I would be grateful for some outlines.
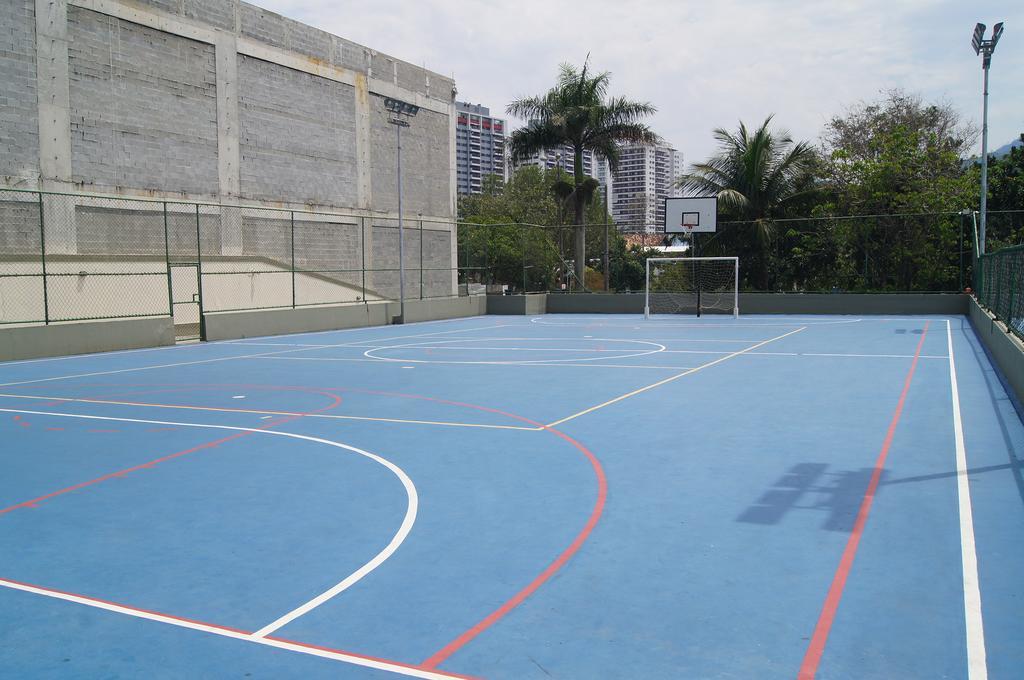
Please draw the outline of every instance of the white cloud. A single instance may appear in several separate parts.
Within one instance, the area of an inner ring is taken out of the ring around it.
[[[949,100],[964,116],[981,124],[981,63],[969,46],[973,23],[1006,20],[1006,31],[995,55],[991,72],[990,139],[994,148],[1024,133],[1024,93],[1018,83],[1024,68],[1024,13],[1016,0],[1001,0],[967,3],[957,0],[686,0],[594,0],[585,4],[543,0],[497,3],[478,0],[418,0],[414,2],[340,2],[325,0],[256,0],[269,9],[446,75],[454,73],[461,98],[501,112],[513,97],[543,93],[552,84],[559,61],[581,63],[589,52],[594,67],[612,72],[612,93],[654,103],[660,110],[651,122],[656,131],[684,152],[688,161],[701,160],[715,150],[710,130],[720,126],[734,128],[740,119],[753,126],[770,113],[797,138],[815,140],[825,122],[857,101],[874,98],[882,88],[901,87],[932,100]]]

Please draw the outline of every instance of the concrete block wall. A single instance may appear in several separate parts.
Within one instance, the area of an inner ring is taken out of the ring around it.
[[[240,194],[245,197],[268,200],[279,200],[284,197],[296,202],[324,205],[353,206],[357,204],[357,161],[355,127],[355,89],[351,86],[243,55],[238,55],[240,148],[241,158]]]
[[[218,188],[217,141],[217,88],[214,47],[89,10],[72,6],[68,8],[69,68],[72,180],[82,186],[121,187],[214,195]]]
[[[35,31],[35,0],[4,0],[0,9],[0,183],[17,186],[26,179],[38,177],[39,159],[38,115]]]
[[[373,245],[372,220],[397,217],[395,132],[382,105],[385,97],[399,98],[422,107],[411,127],[403,130],[404,195],[407,219],[451,220],[455,208],[453,80],[239,0],[5,0],[0,9],[0,186],[62,192],[222,203],[342,213],[361,225],[358,238],[344,229],[344,240],[326,261],[352,263],[356,244],[367,268],[377,267],[372,256],[391,257]],[[88,200],[49,196],[42,199],[48,250],[63,255],[154,249],[149,232],[163,226],[146,211],[120,216],[99,210]],[[238,211],[225,207],[220,215],[202,216],[204,255],[243,255],[243,221]],[[454,225],[424,249],[425,266],[451,269],[454,263]],[[168,221],[172,244],[187,245],[188,217],[176,214]],[[427,274],[443,295],[455,293],[454,275]],[[99,232],[113,221],[129,230],[122,240]]]
[[[404,210],[408,214],[420,214],[438,217],[447,217],[453,215],[450,191],[451,173],[440,170],[449,166],[449,116],[422,109],[402,131],[403,183]],[[384,108],[384,97],[371,96],[372,160],[372,180],[375,207],[390,211],[397,211],[398,204],[397,183],[397,150],[395,126],[388,122],[390,117]]]
[[[21,257],[38,258],[41,251],[41,235],[38,227],[40,210],[38,202],[31,200],[32,196],[0,191],[0,254],[6,257]]]

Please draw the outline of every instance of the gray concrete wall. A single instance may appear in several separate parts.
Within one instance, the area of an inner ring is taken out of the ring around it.
[[[604,313],[627,314],[642,314],[644,310],[644,294],[548,294],[546,303],[547,313]]]
[[[406,301],[405,310],[406,323],[435,320],[476,316],[487,314],[487,303],[486,296],[480,295],[471,296],[455,297]],[[400,307],[397,303],[388,303],[389,313],[393,315],[398,315]]]
[[[175,341],[173,321],[169,316],[152,318],[59,324],[6,328],[0,328],[0,361],[8,361],[109,351],[173,345]]]
[[[968,307],[968,316],[976,334],[994,360],[1017,400],[1017,409],[1024,401],[1024,343],[1014,335],[1007,332],[1006,327],[978,305],[973,298],[969,298]]]
[[[6,0],[0,8],[0,185],[63,191],[87,190],[116,195],[218,200],[228,203],[243,199],[319,209],[348,209],[394,213],[397,203],[394,179],[394,132],[381,103],[388,96],[420,105],[421,113],[407,133],[408,212],[446,219],[453,214],[455,178],[452,160],[453,80],[239,0]]]
[[[402,135],[406,219],[450,220],[455,212],[454,121],[453,80],[238,0],[8,0],[0,4],[0,187],[137,198],[195,201],[350,214],[355,219],[395,219],[397,208],[395,129],[382,105],[387,96],[419,105],[420,113]],[[154,225],[149,216],[82,211],[96,202],[49,195],[42,200],[48,252],[59,254],[132,253],[137,243],[148,254]],[[423,275],[423,295],[453,295],[456,286],[454,225],[446,226],[447,233],[424,243],[424,267],[441,270]],[[225,210],[223,217],[205,217],[203,250],[210,255],[243,255],[245,226],[240,211]],[[373,246],[370,222],[361,224],[359,265],[374,268],[373,253],[385,259],[393,256]],[[353,262],[355,250],[347,240],[348,253],[334,261]],[[104,223],[120,229],[123,235],[101,233]],[[414,248],[410,269],[419,267],[420,255]],[[168,225],[175,241],[176,218]]]
[[[452,215],[450,192],[452,178],[449,149],[448,116],[422,109],[402,131],[403,183],[404,210],[408,214],[420,214],[438,217],[448,217]],[[384,97],[371,97],[371,114],[372,181],[375,208],[391,211],[397,211],[397,144],[395,126],[388,122],[390,117],[384,109]]]
[[[948,315],[966,314],[968,297],[960,294],[797,294],[741,293],[739,303],[741,314],[934,314]],[[644,294],[534,294],[527,296],[489,296],[488,314],[533,314],[546,313],[631,314],[642,314],[644,310]]]
[[[382,303],[313,307],[294,309],[215,313],[205,315],[207,340],[223,340],[384,325],[390,324],[399,311],[398,303]],[[475,316],[485,313],[486,302],[483,296],[406,301],[406,321],[412,322]]]
[[[923,314],[954,315],[967,314],[967,296],[960,294],[891,293],[873,294],[839,293],[810,294],[739,293],[739,314],[901,314],[914,315]]]
[[[35,33],[35,0],[5,0],[0,6],[0,113],[0,183],[13,185],[26,178],[36,179],[39,172],[39,143],[37,119],[38,114]]]
[[[279,200],[285,197],[290,201],[323,205],[354,206],[357,201],[357,176],[355,122],[355,89],[351,86],[258,59],[238,55],[241,195],[256,199]]]
[[[547,302],[549,298],[545,293],[523,295],[486,295],[486,309],[488,314],[503,315],[538,315],[548,313]]]
[[[83,186],[122,187],[205,194],[218,193],[218,144],[215,53],[213,46],[70,5],[67,16],[69,44],[72,179]]]

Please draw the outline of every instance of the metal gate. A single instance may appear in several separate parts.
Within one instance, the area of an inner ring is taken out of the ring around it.
[[[203,340],[203,336],[201,287],[200,283],[201,269],[199,263],[187,262],[189,263],[175,262],[169,264],[171,300],[176,339],[177,341],[190,340]]]

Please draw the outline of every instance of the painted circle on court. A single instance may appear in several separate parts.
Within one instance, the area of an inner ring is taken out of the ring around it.
[[[450,347],[454,343],[517,342],[580,342],[574,338],[487,338],[467,339],[463,338],[427,341],[383,346],[372,348],[364,352],[365,357],[378,360],[405,363],[425,363],[503,365],[524,365],[590,362],[639,357],[665,351],[666,347],[659,343],[641,340],[602,338],[591,339],[591,343],[598,346],[603,343],[613,343],[643,346],[643,349],[630,350],[625,348],[620,354],[614,351],[598,350],[593,347],[583,348],[556,348],[504,347]],[[535,360],[501,360],[417,359],[401,354],[393,357],[381,356],[377,353],[403,349],[415,351],[420,350],[465,350],[470,352],[489,349],[508,352],[561,351],[585,353],[599,352],[600,356],[558,358]]]

